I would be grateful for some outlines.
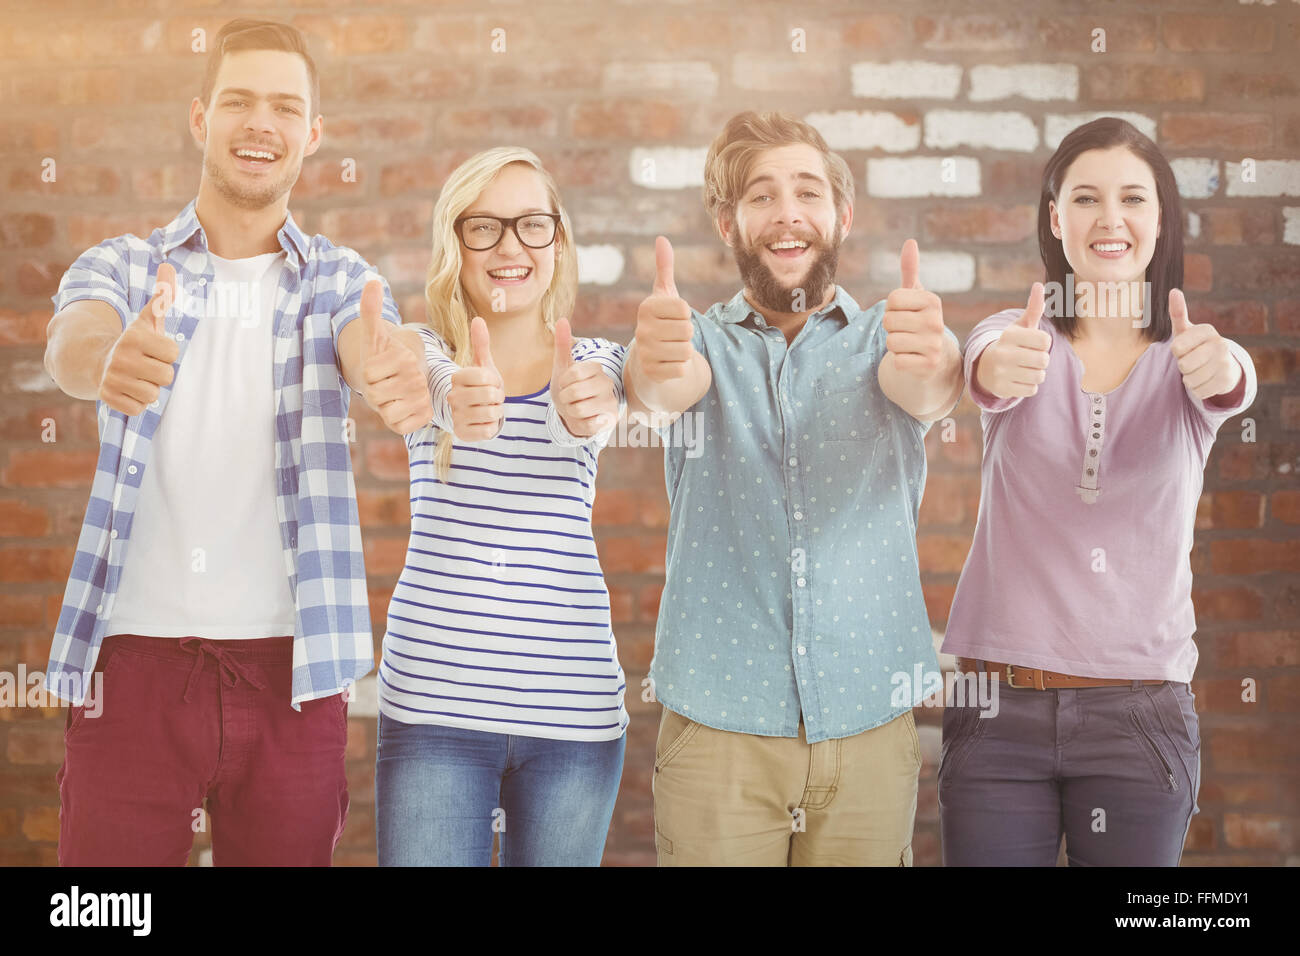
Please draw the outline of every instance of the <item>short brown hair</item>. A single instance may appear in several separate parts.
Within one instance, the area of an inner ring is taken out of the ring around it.
[[[832,191],[836,212],[842,212],[853,199],[855,187],[852,173],[843,158],[831,151],[820,133],[807,123],[785,113],[745,111],[732,117],[710,147],[706,158],[704,196],[706,208],[715,223],[721,214],[734,222],[735,208],[741,197],[747,177],[758,154],[770,148],[799,144],[810,145],[822,154]]]
[[[219,31],[210,52],[201,90],[201,98],[205,106],[210,104],[222,59],[226,53],[254,50],[277,50],[299,54],[304,59],[307,69],[311,93],[308,123],[312,122],[319,110],[320,96],[319,78],[315,64],[307,51],[305,39],[300,31],[293,26],[275,21],[245,18],[228,21]]]

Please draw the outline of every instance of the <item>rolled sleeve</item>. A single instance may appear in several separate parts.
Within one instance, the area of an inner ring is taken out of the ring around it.
[[[420,328],[416,331],[424,343],[424,351],[426,363],[426,376],[434,412],[432,420],[433,425],[443,431],[454,434],[454,429],[449,400],[453,376],[460,366],[448,356],[444,340],[430,328]]]
[[[83,252],[66,271],[52,300],[56,314],[75,301],[94,300],[106,302],[119,314],[123,329],[133,318],[129,302],[129,258],[119,239],[109,239]]]
[[[1223,406],[1212,404],[1205,400],[1198,399],[1188,393],[1194,407],[1212,430],[1216,430],[1228,419],[1243,412],[1252,405],[1257,395],[1257,374],[1251,357],[1248,351],[1233,340],[1225,339],[1229,351],[1238,362],[1242,370],[1245,387],[1240,401],[1231,406]]]
[[[336,347],[342,330],[350,322],[360,316],[361,299],[365,285],[372,279],[378,279],[383,285],[383,294],[382,317],[396,326],[402,325],[400,316],[387,281],[380,275],[364,260],[357,256],[348,264],[348,281],[343,296],[342,304],[332,317],[333,331]]]

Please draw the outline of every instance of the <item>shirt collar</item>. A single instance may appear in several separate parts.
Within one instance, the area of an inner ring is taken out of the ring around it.
[[[201,236],[202,248],[207,249],[207,241],[196,213],[196,200],[191,200],[176,218],[163,229],[161,252],[164,259],[176,248],[189,242],[197,232]],[[276,234],[281,246],[288,254],[290,264],[296,266],[306,260],[309,244],[307,239],[295,222],[291,213],[287,212],[285,222]]]
[[[832,315],[837,309],[847,322],[854,323],[862,321],[866,315],[851,296],[841,287],[837,285],[835,294],[828,306],[809,316],[810,320],[813,316]],[[746,299],[742,288],[720,311],[718,315],[720,321],[726,324],[736,324],[758,314]]]

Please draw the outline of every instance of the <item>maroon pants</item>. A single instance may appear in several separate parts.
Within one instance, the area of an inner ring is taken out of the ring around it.
[[[65,760],[57,776],[61,796],[59,862],[66,866],[185,865],[196,833],[211,824],[213,865],[328,865],[345,823],[349,803],[344,766],[348,705],[341,694],[302,703],[300,712],[290,707],[292,637],[223,641],[116,635],[106,637],[97,662],[98,699],[88,698],[88,706],[68,708]]]

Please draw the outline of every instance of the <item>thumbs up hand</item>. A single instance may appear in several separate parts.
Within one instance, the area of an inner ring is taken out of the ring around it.
[[[104,357],[98,395],[108,406],[127,415],[137,415],[159,397],[162,389],[174,381],[174,365],[179,355],[179,345],[165,330],[165,316],[174,301],[177,279],[174,266],[164,261],[157,270],[154,294],[135,319],[130,322]]]
[[[590,437],[600,433],[617,419],[619,411],[617,395],[613,383],[596,360],[574,362],[572,355],[572,336],[568,319],[560,318],[555,323],[555,355],[550,386],[550,399],[569,433],[576,437]]]
[[[650,382],[665,382],[686,376],[694,350],[691,342],[693,331],[690,306],[678,295],[673,276],[673,251],[669,240],[661,236],[656,238],[656,279],[651,293],[638,308],[635,336],[635,357]]]
[[[935,294],[924,290],[919,280],[919,249],[914,239],[908,239],[903,246],[900,258],[901,285],[887,296],[883,324],[887,333],[886,344],[887,353],[898,371],[921,381],[929,381],[944,372],[945,334],[941,299]]]
[[[452,384],[448,396],[455,437],[466,442],[482,441],[495,437],[499,432],[505,417],[505,393],[504,382],[491,357],[489,330],[483,317],[475,316],[471,323],[470,332],[473,361],[471,365],[458,369],[452,376]]]
[[[1051,335],[1038,327],[1044,310],[1044,286],[1034,282],[1027,305],[1020,319],[1006,327],[996,342],[986,347],[977,360],[975,379],[980,388],[998,398],[1027,397],[1036,394],[1038,387],[1045,379],[1050,357]]]
[[[1169,310],[1172,326],[1170,348],[1178,363],[1185,387],[1195,397],[1203,400],[1230,393],[1237,387],[1243,374],[1240,364],[1230,351],[1226,341],[1210,323],[1193,324],[1190,320],[1184,295],[1179,289],[1171,289],[1169,297]]]
[[[422,360],[395,336],[396,327],[382,317],[383,285],[379,279],[370,279],[362,291],[359,321],[362,325],[362,375],[367,403],[378,412],[386,427],[398,434],[405,435],[424,427],[433,417],[433,408]]]

